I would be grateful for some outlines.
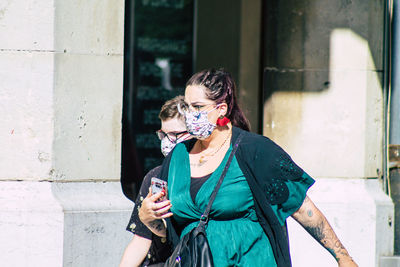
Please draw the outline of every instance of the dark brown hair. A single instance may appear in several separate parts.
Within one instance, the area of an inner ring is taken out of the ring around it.
[[[163,121],[177,117],[179,119],[183,119],[183,115],[178,112],[177,104],[183,105],[185,104],[184,100],[184,96],[180,96],[177,96],[165,102],[163,106],[162,105],[158,118]]]
[[[228,107],[226,117],[230,119],[233,125],[247,131],[251,130],[250,129],[250,125],[248,120],[243,113],[240,108],[237,102],[236,93],[236,86],[231,74],[223,69],[206,69],[195,74],[190,78],[186,84],[186,86],[197,85],[202,85],[207,89],[205,93],[208,98],[209,99],[214,101],[218,104],[222,103],[226,103]]]

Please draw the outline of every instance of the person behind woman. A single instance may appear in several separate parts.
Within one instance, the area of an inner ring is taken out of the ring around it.
[[[161,166],[158,166],[148,172],[144,178],[138,195],[135,204],[127,229],[134,234],[133,238],[126,248],[120,263],[120,267],[148,266],[149,264],[152,266],[165,260],[171,251],[171,248],[165,243],[165,238],[161,238],[153,234],[139,219],[138,214],[138,210],[145,196],[152,193],[149,190],[151,179],[153,177],[159,177]],[[159,114],[159,118],[161,121],[161,129],[156,133],[161,141],[161,151],[165,157],[170,152],[176,144],[191,137],[186,130],[183,116],[178,111],[177,106],[184,103],[184,96],[178,96],[170,100],[163,105]],[[160,198],[161,194],[159,193],[153,196]]]
[[[215,266],[291,266],[287,237],[282,227],[290,215],[296,220],[324,247],[334,256],[339,266],[357,266],[337,237],[323,214],[316,207],[306,193],[314,181],[309,175],[296,165],[285,151],[272,141],[266,137],[248,132],[249,124],[238,105],[235,94],[235,84],[230,74],[223,70],[210,69],[194,74],[187,83],[185,94],[186,106],[181,108],[184,115],[188,132],[197,139],[178,144],[164,161],[161,177],[168,181],[169,201],[156,202],[154,197],[146,197],[140,210],[140,220],[156,234],[167,237],[174,246],[180,238],[197,226],[200,217],[219,178],[238,135],[242,133],[243,137],[213,204],[206,230]],[[161,218],[168,218],[166,224],[162,223]]]

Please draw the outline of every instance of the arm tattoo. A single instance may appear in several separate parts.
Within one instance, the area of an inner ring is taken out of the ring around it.
[[[159,232],[164,230],[165,228],[164,224],[162,220],[156,220],[149,222],[149,226]]]
[[[305,226],[305,228],[310,235],[314,237],[317,241],[321,242],[324,238],[325,240],[325,235],[323,231],[323,222],[320,222],[317,226],[313,227],[314,226]]]
[[[314,205],[307,196],[298,212],[296,212],[295,218],[315,240],[317,240],[324,248],[328,250],[333,257],[338,261],[342,258],[346,258],[350,257],[347,251],[342,244],[334,232],[332,228],[325,217]]]
[[[348,256],[348,253],[344,247],[339,240],[329,224],[325,219],[320,219],[316,225],[308,224],[303,227],[319,242],[319,243],[325,247],[336,260],[339,260],[340,256]]]
[[[308,216],[311,217],[313,216],[313,214],[312,210],[308,210],[307,213]]]

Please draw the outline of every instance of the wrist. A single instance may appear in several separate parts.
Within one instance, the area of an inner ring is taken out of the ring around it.
[[[141,222],[147,226],[147,225],[151,220],[152,219],[147,216],[145,216],[146,213],[145,212],[141,212],[141,208],[142,209],[141,207],[138,211],[138,216]]]
[[[157,221],[151,218],[149,218],[143,217],[145,218],[140,218],[141,222],[148,227],[150,225],[155,221]]]

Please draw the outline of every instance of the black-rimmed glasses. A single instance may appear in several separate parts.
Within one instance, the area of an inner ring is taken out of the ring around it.
[[[172,132],[166,133],[161,130],[157,130],[156,133],[157,137],[161,140],[167,137],[171,142],[176,143],[177,140],[183,135],[188,133],[187,131],[177,132]]]

